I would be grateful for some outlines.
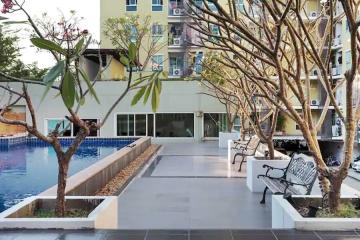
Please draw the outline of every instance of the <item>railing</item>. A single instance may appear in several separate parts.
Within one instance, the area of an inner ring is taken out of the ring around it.
[[[170,34],[169,37],[168,45],[171,46],[183,46],[186,42],[186,41],[182,35],[174,35]]]
[[[337,76],[341,74],[342,72],[342,65],[338,65],[338,66],[332,68],[332,76]]]
[[[333,43],[332,46],[334,47],[338,46],[342,44],[341,36],[339,36],[333,39]]]
[[[342,128],[341,124],[335,124],[337,125],[332,125],[332,137],[341,137],[343,135],[342,132]]]

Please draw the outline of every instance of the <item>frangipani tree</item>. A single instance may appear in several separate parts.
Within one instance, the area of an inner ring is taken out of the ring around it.
[[[76,18],[73,11],[69,18],[62,17],[58,22],[42,22],[42,24],[32,18],[24,7],[25,2],[20,3],[16,0],[3,0],[3,13],[20,12],[24,13],[28,20],[27,23],[34,29],[34,35],[31,39],[32,44],[42,50],[52,54],[56,62],[55,66],[50,69],[43,79],[27,79],[10,76],[0,71],[0,88],[4,91],[4,95],[8,99],[1,101],[0,122],[11,125],[16,125],[24,127],[28,133],[49,144],[53,147],[56,153],[58,164],[58,181],[55,213],[59,217],[65,216],[65,191],[69,165],[72,157],[81,144],[92,130],[97,130],[101,128],[112,112],[130,91],[139,90],[133,99],[134,104],[141,98],[139,92],[146,91],[143,89],[150,89],[148,95],[152,95],[152,106],[155,111],[159,103],[160,87],[161,83],[159,77],[160,71],[141,78],[133,78],[133,69],[140,65],[138,61],[138,47],[132,43],[120,50],[120,60],[129,70],[128,75],[124,81],[128,82],[124,89],[119,84],[119,95],[113,103],[109,106],[107,111],[99,123],[92,123],[82,120],[78,112],[86,103],[86,99],[91,95],[103,108],[96,92],[96,84],[101,78],[103,72],[107,67],[101,68],[101,57],[99,52],[100,66],[95,78],[91,80],[80,64],[82,55],[91,41],[90,33],[86,30],[82,30],[78,27]],[[33,101],[28,89],[33,83],[44,87],[44,94],[43,99],[47,97],[49,90],[55,91],[61,97],[63,104],[67,111],[66,119],[80,129],[69,146],[65,147],[60,144],[61,128],[61,122],[48,135],[44,135],[38,128],[36,111],[34,107]],[[20,102],[24,101],[30,114],[30,121],[24,121],[7,119],[4,114],[8,109]],[[119,82],[124,79],[111,79]],[[150,55],[155,53],[151,51]]]
[[[259,97],[265,98],[281,112],[297,123],[314,157],[316,163],[325,206],[330,212],[337,213],[340,207],[340,193],[342,182],[346,178],[352,159],[355,133],[357,122],[360,118],[359,99],[354,99],[355,92],[354,83],[358,81],[360,40],[359,31],[359,2],[354,0],[339,0],[345,12],[340,17],[335,15],[335,0],[321,1],[320,11],[315,18],[310,18],[306,7],[307,1],[303,0],[265,1],[244,1],[244,5],[239,6],[235,0],[231,0],[226,4],[221,4],[220,0],[204,1],[200,5],[197,1],[189,0],[189,6],[195,23],[192,27],[200,33],[202,45],[209,49],[220,51],[231,52],[237,58],[233,62],[240,73],[257,86]],[[330,105],[345,126],[345,140],[341,166],[337,168],[329,168],[321,154],[318,138],[318,133],[321,128]],[[332,68],[331,58],[334,24],[344,16],[348,23],[351,60],[350,68],[346,71],[343,78],[335,80],[329,72]],[[312,114],[310,85],[312,80],[311,76],[314,69],[318,71],[317,80],[320,86],[326,94],[324,106],[320,110],[320,119],[315,119]],[[346,89],[345,110],[340,106],[335,96],[336,90],[342,86]]]

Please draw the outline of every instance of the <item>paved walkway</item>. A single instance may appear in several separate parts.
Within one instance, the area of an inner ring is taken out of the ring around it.
[[[208,142],[199,144],[165,144],[159,161],[152,172],[148,172],[142,177],[137,177],[119,197],[119,229],[267,229],[271,228],[271,200],[269,196],[266,206],[259,204],[261,194],[251,194],[246,187],[246,179],[241,177],[237,171],[238,164],[234,166],[228,163],[226,149],[222,150],[217,147],[217,142]]]
[[[41,231],[37,230],[31,231],[25,231],[20,230],[16,231],[0,231],[0,239],[3,240],[356,240],[360,239],[360,233],[355,231],[345,232],[306,232],[290,230],[291,231],[261,230],[130,230],[108,231],[99,231],[85,230],[71,231],[51,230]]]

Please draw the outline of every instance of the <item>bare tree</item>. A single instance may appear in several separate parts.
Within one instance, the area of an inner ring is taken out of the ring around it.
[[[234,0],[228,0],[229,4],[222,4],[217,0],[209,2],[204,0],[200,5],[193,0],[189,0],[189,8],[194,21],[193,28],[201,34],[201,45],[209,49],[233,54],[236,58],[232,63],[247,79],[257,86],[259,91],[258,96],[265,98],[280,111],[298,124],[301,131],[316,162],[325,205],[330,212],[338,212],[340,205],[340,191],[343,180],[346,178],[352,158],[356,124],[360,117],[359,104],[358,100],[353,104],[354,91],[353,84],[358,79],[359,59],[359,5],[358,1],[348,0],[340,0],[344,10],[344,15],[348,23],[350,34],[351,68],[347,70],[342,79],[335,80],[329,72],[331,68],[331,56],[334,25],[342,16],[335,16],[335,0],[321,1],[320,11],[316,18],[310,18],[305,6],[307,1],[303,0],[265,1],[244,1],[245,7],[241,9]],[[323,123],[330,105],[345,126],[345,143],[342,162],[340,167],[334,169],[328,167],[321,153],[317,135]],[[314,69],[318,71],[317,79],[321,87],[326,93],[326,99],[318,120],[314,119],[311,108],[310,97],[311,73]],[[335,96],[336,90],[344,84],[346,91],[346,108],[342,109]]]
[[[58,22],[44,22],[33,20],[24,7],[25,2],[19,2],[15,0],[4,0],[3,12],[9,13],[14,12],[20,12],[24,13],[33,29],[35,36],[31,40],[34,46],[51,53],[56,61],[56,65],[48,71],[44,79],[25,79],[9,76],[0,71],[0,86],[9,100],[3,100],[0,113],[0,122],[5,124],[21,126],[25,128],[28,133],[49,144],[53,147],[56,153],[58,164],[58,177],[57,198],[55,212],[57,216],[61,217],[65,216],[65,191],[69,165],[72,157],[81,144],[91,131],[100,129],[118,104],[122,101],[129,91],[138,90],[133,100],[134,104],[138,102],[146,91],[145,102],[151,94],[153,110],[156,110],[159,102],[159,97],[161,90],[160,71],[148,74],[139,78],[134,78],[132,70],[143,64],[138,61],[139,49],[133,42],[124,48],[119,50],[120,61],[129,69],[125,87],[118,88],[120,93],[116,100],[112,103],[104,116],[99,123],[91,123],[81,119],[78,111],[85,103],[85,98],[91,96],[99,102],[95,89],[97,81],[107,79],[101,79],[102,74],[109,67],[102,68],[101,54],[99,50],[99,68],[95,79],[90,79],[86,72],[82,69],[81,62],[82,55],[91,41],[91,37],[87,30],[81,30],[77,25],[77,19],[74,14],[69,18],[62,17]],[[68,113],[66,119],[80,129],[69,146],[65,148],[61,145],[60,138],[63,130],[60,123],[46,136],[38,129],[37,116],[32,99],[27,88],[33,84],[44,86],[44,97],[51,88],[61,96]],[[30,113],[30,122],[5,118],[5,112],[20,101],[24,101]],[[149,51],[148,59],[157,52]]]

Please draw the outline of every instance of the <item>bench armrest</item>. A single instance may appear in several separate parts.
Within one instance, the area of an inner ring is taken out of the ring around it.
[[[279,171],[282,171],[284,175],[287,168],[278,168],[270,166],[270,165],[265,164],[264,163],[263,168],[267,168],[265,175],[262,176],[269,177],[271,177],[267,174],[271,173],[269,172],[275,170]],[[259,174],[258,178],[260,176]],[[282,178],[281,176],[280,178]]]

